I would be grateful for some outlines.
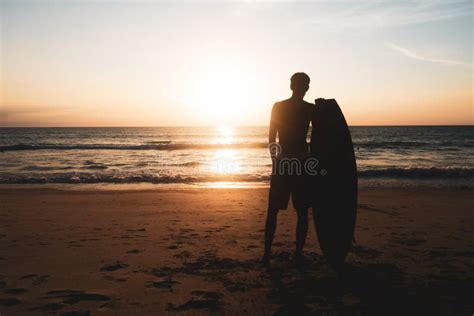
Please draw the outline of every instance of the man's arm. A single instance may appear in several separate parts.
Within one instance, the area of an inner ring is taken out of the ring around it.
[[[268,146],[270,154],[272,158],[275,158],[279,156],[281,152],[281,148],[279,144],[277,143],[276,142],[276,138],[278,133],[278,121],[277,114],[276,103],[275,103],[272,109],[269,131],[269,144]]]
[[[324,101],[324,99],[320,98],[319,98],[315,100],[315,104],[312,108],[311,115],[311,122],[312,130],[310,138],[310,153],[312,153],[316,135],[315,134],[315,127],[318,123],[317,122],[318,110],[318,106],[322,104]]]
[[[269,144],[275,143],[278,130],[276,120],[276,104],[274,104],[271,113],[270,125],[269,130]]]

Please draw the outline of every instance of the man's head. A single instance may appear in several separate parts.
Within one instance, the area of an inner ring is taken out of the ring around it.
[[[308,75],[306,73],[300,72],[296,72],[298,73],[293,74],[291,78],[291,82],[290,87],[293,92],[293,95],[297,96],[302,98],[308,90],[309,88],[310,79]]]

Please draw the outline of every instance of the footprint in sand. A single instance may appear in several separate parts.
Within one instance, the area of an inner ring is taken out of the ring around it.
[[[174,255],[174,257],[183,259],[184,258],[189,258],[191,255],[191,253],[187,251],[182,251],[181,253]]]
[[[165,289],[172,290],[172,288],[175,284],[179,284],[180,282],[172,280],[172,279],[168,277],[165,277],[160,279],[152,281],[147,281],[144,285],[148,288],[152,288]]]
[[[224,296],[222,293],[213,291],[208,291],[196,290],[191,293],[193,295],[207,299],[211,299],[218,300],[222,299]]]
[[[177,305],[175,304],[169,303],[167,309],[168,311],[183,312],[195,309],[206,309],[212,312],[217,312],[220,308],[222,304],[220,300],[223,298],[223,294],[218,292],[211,292],[205,291],[197,290],[192,292],[192,295],[198,298],[193,298],[185,303],[181,305]]]
[[[128,229],[127,232],[144,232],[147,230],[144,228],[140,228],[142,229]]]
[[[69,241],[68,244],[67,248],[71,248],[76,247],[76,248],[83,247],[85,246],[78,241]]]
[[[105,275],[104,278],[106,280],[116,282],[125,282],[128,280],[125,278],[117,278],[109,275]]]
[[[25,293],[29,290],[22,288],[13,288],[5,290],[5,293],[10,294],[20,294]]]
[[[106,264],[99,270],[101,271],[105,271],[110,272],[125,268],[129,267],[129,265],[124,263],[118,262],[110,264]]]
[[[89,310],[84,311],[80,310],[82,311],[70,311],[64,312],[58,315],[61,316],[90,316],[91,314]]]
[[[63,290],[55,290],[47,292],[44,299],[57,299],[61,300],[63,304],[75,304],[82,301],[108,301],[112,299],[110,297],[102,294],[94,293],[88,293],[84,291],[78,290],[72,290],[67,289]]]
[[[10,298],[0,298],[0,306],[7,306],[5,307],[14,306],[20,304],[21,302],[18,298],[12,297],[8,297]]]
[[[44,304],[33,307],[28,309],[30,311],[57,311],[63,308],[65,305],[61,303],[54,302],[51,302]]]
[[[132,249],[134,250],[130,250],[125,253],[133,254],[136,254],[141,252],[143,251],[136,249]]]
[[[37,286],[41,284],[46,282],[50,277],[50,275],[41,275],[33,274],[29,274],[21,277],[20,279],[24,280],[25,279],[32,279],[32,284],[33,286]]]

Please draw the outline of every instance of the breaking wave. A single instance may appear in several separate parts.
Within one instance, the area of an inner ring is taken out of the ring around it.
[[[0,184],[30,184],[53,183],[158,183],[193,183],[223,181],[246,182],[265,182],[270,180],[269,174],[252,175],[248,174],[224,174],[220,175],[202,174],[188,176],[178,175],[161,175],[142,172],[97,172],[67,172],[45,173],[11,174],[13,173],[0,173]],[[409,179],[417,180],[426,179],[470,179],[474,178],[474,169],[470,168],[392,168],[372,170],[359,170],[359,178],[376,178]]]
[[[215,144],[183,143],[157,142],[159,143],[147,144],[136,144],[138,145],[130,144],[75,144],[71,145],[63,144],[20,144],[0,146],[0,151],[6,152],[9,151],[19,151],[42,150],[119,150],[169,150],[204,149],[249,148],[266,148],[268,143],[248,143],[226,144]]]
[[[265,142],[251,142],[249,143],[243,142],[227,144],[217,143],[174,143],[170,141],[153,141],[142,144],[56,144],[49,143],[27,144],[22,143],[0,146],[0,152],[15,151],[52,150],[151,150],[179,150],[196,149],[200,150],[213,149],[233,149],[256,148],[266,148],[269,144]],[[459,150],[462,148],[470,148],[474,146],[474,143],[468,141],[462,142],[458,141],[442,142],[408,141],[361,141],[353,143],[356,151],[373,150],[383,150],[388,149],[403,150],[416,149]]]

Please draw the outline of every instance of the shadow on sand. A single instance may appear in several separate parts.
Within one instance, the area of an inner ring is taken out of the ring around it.
[[[167,267],[146,270],[141,272],[153,275],[172,287],[173,278],[179,279],[181,274],[201,277],[208,281],[221,283],[226,291],[235,295],[257,293],[267,293],[265,297],[259,297],[262,304],[275,307],[264,308],[261,314],[291,315],[427,315],[465,314],[472,306],[472,280],[440,278],[429,283],[407,276],[397,266],[387,263],[365,263],[359,262],[348,264],[342,272],[337,273],[330,269],[323,258],[315,253],[309,253],[306,257],[305,269],[301,270],[295,269],[290,253],[281,252],[274,255],[272,269],[266,269],[256,260],[241,260],[230,258],[220,258],[212,253],[207,253],[194,260],[184,262],[182,266],[173,268]],[[203,293],[193,293],[193,298],[181,305],[169,304],[168,311],[182,312],[199,309],[214,312],[225,312],[224,296],[221,292]]]
[[[313,259],[308,262],[309,267],[296,278],[288,280],[283,270],[275,270],[270,273],[274,285],[267,297],[281,306],[275,315],[424,315],[435,315],[468,314],[472,304],[473,280],[444,279],[426,284],[421,280],[410,280],[396,265],[385,263],[368,263],[347,264],[343,271],[338,274],[327,270],[323,259],[316,254],[312,254]]]

